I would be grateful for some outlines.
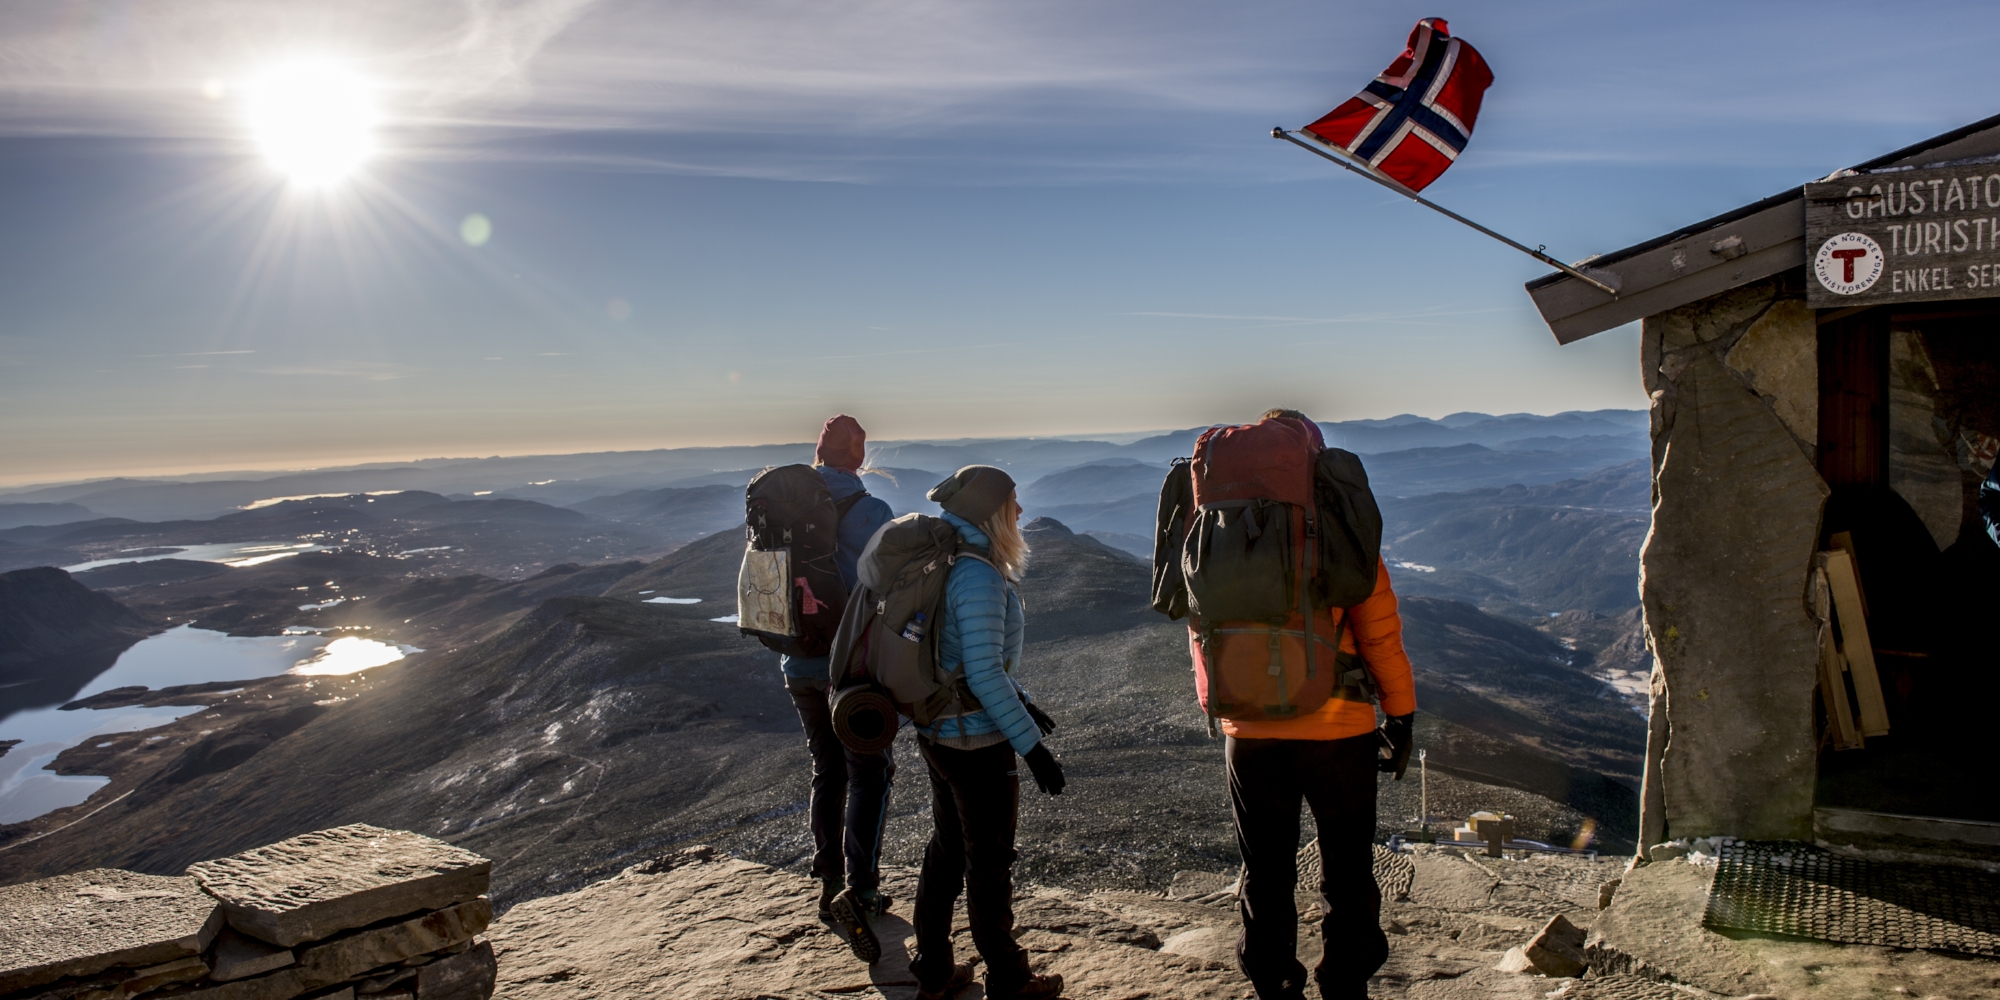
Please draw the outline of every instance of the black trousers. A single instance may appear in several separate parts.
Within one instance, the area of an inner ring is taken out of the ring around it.
[[[812,875],[819,879],[843,877],[848,885],[871,890],[879,886],[879,860],[888,800],[895,772],[891,751],[862,756],[847,748],[834,734],[829,698],[824,690],[792,689],[791,693],[802,722],[813,761],[809,815],[815,846]]]
[[[1030,977],[1027,955],[1013,940],[1012,881],[1020,783],[1016,755],[1006,741],[972,751],[937,745],[920,736],[918,744],[929,770],[935,831],[926,848],[914,908],[917,949],[910,966],[922,987],[939,987],[949,978],[954,962],[951,933],[954,907],[963,885],[973,941],[987,968],[985,983],[988,994],[1010,994]]]
[[[1368,980],[1388,958],[1388,941],[1379,924],[1380,895],[1372,873],[1372,844],[1376,825],[1377,739],[1373,733],[1337,740],[1228,739],[1226,757],[1233,818],[1245,868],[1239,894],[1242,929],[1237,948],[1239,967],[1264,1000],[1302,995],[1306,969],[1296,958],[1297,918],[1295,894],[1301,799],[1311,808],[1317,826],[1323,877],[1318,889],[1323,917],[1324,953],[1313,974],[1326,1000],[1365,997]]]

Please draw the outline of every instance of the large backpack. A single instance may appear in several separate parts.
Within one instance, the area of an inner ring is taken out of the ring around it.
[[[942,670],[938,658],[947,580],[956,560],[969,558],[992,564],[986,552],[963,541],[952,524],[934,516],[913,513],[891,520],[876,532],[859,559],[857,588],[844,613],[831,651],[829,680],[836,691],[857,685],[871,685],[886,692],[900,712],[925,727],[940,717],[977,710],[981,707],[964,681],[961,664]]]
[[[848,596],[836,562],[839,522],[858,500],[868,495],[865,490],[835,503],[818,471],[810,465],[797,464],[767,469],[751,479],[746,491],[746,548],[738,577],[738,625],[743,634],[757,637],[766,647],[791,657],[814,657],[828,652]]]
[[[1374,592],[1382,521],[1358,457],[1339,449],[1316,449],[1308,431],[1293,420],[1267,419],[1256,424],[1213,428],[1199,438],[1193,459],[1175,461],[1162,488],[1155,538],[1152,607],[1175,619],[1188,616],[1198,698],[1210,718],[1249,721],[1291,719],[1316,711],[1331,697],[1369,700],[1373,682],[1356,656],[1339,652],[1347,619],[1328,610],[1352,608]]]

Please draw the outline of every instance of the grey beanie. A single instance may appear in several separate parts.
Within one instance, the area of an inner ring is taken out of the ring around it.
[[[926,498],[938,503],[947,511],[975,525],[985,524],[1015,492],[1015,482],[1005,471],[991,466],[971,465],[962,468],[929,491]]]

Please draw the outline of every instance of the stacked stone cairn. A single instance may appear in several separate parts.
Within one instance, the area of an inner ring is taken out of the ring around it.
[[[311,833],[218,860],[196,863],[180,878],[101,869],[0,888],[0,1000],[488,1000],[497,973],[492,946],[479,937],[493,917],[488,889],[491,863],[481,856],[414,833],[357,824]]]

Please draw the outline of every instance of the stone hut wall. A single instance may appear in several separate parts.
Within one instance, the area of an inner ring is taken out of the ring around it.
[[[1641,363],[1651,403],[1654,520],[1641,554],[1641,591],[1648,640],[1655,654],[1647,764],[1641,816],[1641,846],[1673,837],[1733,836],[1762,839],[1810,839],[1817,750],[1813,715],[1819,621],[1813,616],[1809,583],[1828,487],[1816,471],[1818,375],[1816,321],[1798,276],[1786,274],[1753,283],[1644,320]]]
[[[1640,563],[1647,640],[1656,654],[1640,842],[1721,835],[1810,840],[1818,745],[1813,719],[1819,621],[1813,614],[1812,565],[1829,488],[1818,473],[1818,332],[1815,312],[1806,306],[1802,272],[1786,272],[1644,320],[1641,368],[1651,403],[1654,515]],[[1990,350],[1971,346],[1989,332],[1892,327],[1889,344],[1888,485],[1911,506],[1941,551],[1981,532],[1976,493],[2000,446],[2000,402],[1990,390],[1999,378]]]

